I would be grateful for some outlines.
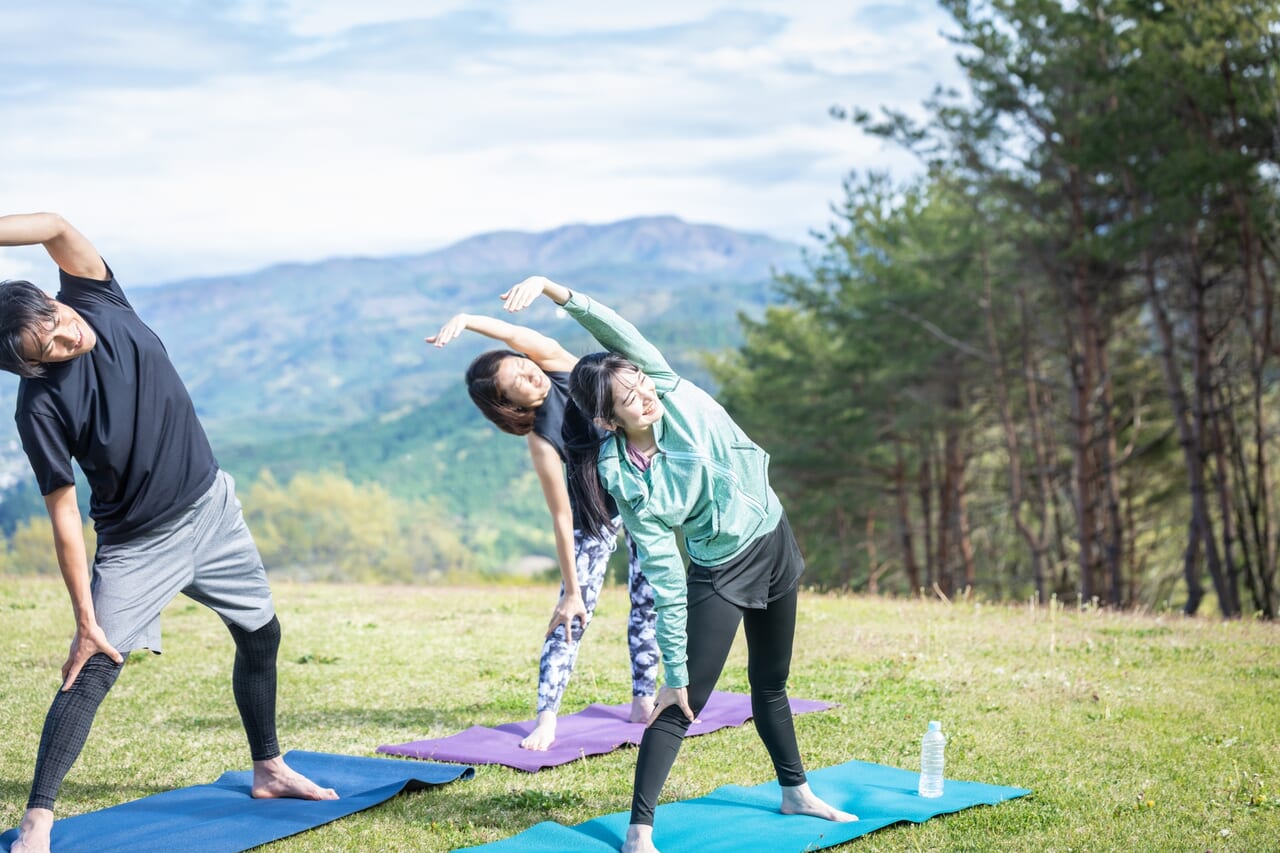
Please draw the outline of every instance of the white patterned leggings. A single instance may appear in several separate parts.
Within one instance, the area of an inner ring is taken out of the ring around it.
[[[616,547],[616,537],[607,535],[587,536],[575,529],[575,556],[577,577],[587,614],[586,624],[575,625],[573,643],[566,643],[564,625],[559,626],[544,643],[539,670],[537,712],[549,711],[557,713],[574,667],[581,638],[592,618],[606,574],[609,557]],[[635,547],[628,535],[630,610],[628,633],[633,696],[651,696],[655,694],[659,655],[656,639],[656,618],[653,589],[641,571]]]

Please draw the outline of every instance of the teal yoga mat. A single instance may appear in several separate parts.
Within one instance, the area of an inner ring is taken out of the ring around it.
[[[853,761],[807,773],[811,788],[827,802],[859,816],[859,822],[840,824],[803,816],[785,816],[779,813],[780,793],[776,781],[752,787],[725,785],[700,798],[659,806],[655,816],[654,844],[664,853],[743,853],[748,850],[781,853],[815,850],[833,846],[898,822],[922,822],[932,817],[979,805],[992,805],[1031,793],[1028,789],[946,779],[944,796],[929,800],[916,794],[919,773],[865,762]],[[571,827],[546,821],[510,838],[466,849],[486,853],[592,853],[619,850],[629,822],[628,812],[618,812]]]
[[[50,844],[54,851],[92,851],[98,853],[136,853],[140,851],[179,851],[183,853],[235,853],[310,829],[376,805],[406,790],[416,790],[474,776],[473,767],[295,751],[285,754],[286,764],[324,787],[334,787],[341,799],[330,801],[308,801],[293,799],[255,799],[249,796],[252,771],[226,772],[213,783],[169,791],[93,812],[55,820]],[[8,851],[18,832],[11,830],[0,837],[0,850]]]

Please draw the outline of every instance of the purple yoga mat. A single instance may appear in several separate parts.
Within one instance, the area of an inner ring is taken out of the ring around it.
[[[499,764],[530,772],[567,763],[584,757],[610,752],[624,745],[638,745],[644,732],[644,725],[629,722],[630,707],[629,703],[609,706],[594,703],[581,711],[558,718],[556,739],[547,751],[531,751],[520,748],[519,744],[534,728],[534,720],[504,724],[493,728],[475,726],[452,736],[378,747],[376,752],[436,761],[475,764]],[[752,715],[749,696],[725,692],[713,692],[698,719],[688,730],[688,736],[702,735],[726,727],[743,725]],[[790,699],[793,715],[829,709],[831,703],[800,699]]]

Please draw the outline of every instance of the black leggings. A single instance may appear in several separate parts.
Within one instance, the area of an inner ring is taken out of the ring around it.
[[[122,667],[100,652],[87,661],[70,689],[56,694],[44,724],[27,808],[52,809],[63,780],[78,757],[87,739],[98,708],[115,682]],[[280,640],[280,625],[274,616],[267,625],[252,633],[228,624],[237,648],[233,673],[233,691],[249,742],[253,760],[265,760],[279,755],[275,726],[276,656]]]
[[[688,606],[688,699],[695,716],[705,706],[731,649],[739,621],[743,622],[748,650],[748,674],[751,690],[751,702],[756,728],[772,760],[780,785],[792,788],[805,783],[806,778],[798,747],[786,687],[792,653],[798,592],[796,588],[768,605],[767,609],[743,609],[714,593]],[[658,797],[672,767],[690,723],[678,706],[669,706],[644,733],[638,752],[630,823],[652,825]]]
[[[232,681],[235,700],[249,744],[252,760],[261,761],[275,758],[281,754],[277,739],[276,725],[277,657],[281,636],[279,620],[274,615],[270,622],[256,631],[250,632],[228,622],[228,627],[235,641],[236,649]]]
[[[104,653],[94,655],[85,663],[71,688],[57,693],[46,717],[37,756],[33,783],[26,808],[43,808],[52,810],[61,782],[77,758],[87,738],[98,707],[117,678],[123,666],[115,663]]]

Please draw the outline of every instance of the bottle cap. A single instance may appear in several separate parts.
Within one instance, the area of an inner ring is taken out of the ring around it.
[[[940,721],[930,721],[928,724],[928,730],[933,731],[940,731],[941,727]]]

